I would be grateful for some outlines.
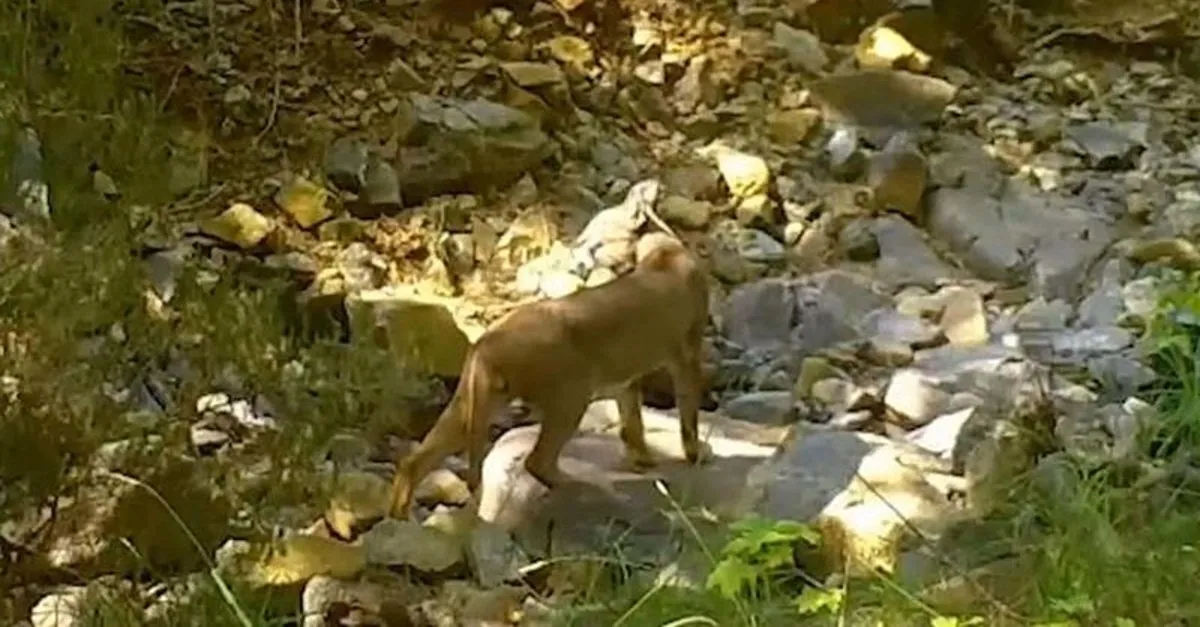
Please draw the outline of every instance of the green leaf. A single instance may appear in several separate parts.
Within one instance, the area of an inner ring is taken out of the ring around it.
[[[747,587],[753,587],[757,582],[760,576],[759,571],[749,564],[731,556],[720,561],[709,575],[706,582],[706,586],[711,589],[715,589],[724,597],[728,599],[734,599]]]
[[[794,605],[801,616],[806,616],[816,614],[823,611],[834,613],[840,609],[844,599],[844,591],[838,588],[826,589],[814,587],[807,587],[794,601]]]

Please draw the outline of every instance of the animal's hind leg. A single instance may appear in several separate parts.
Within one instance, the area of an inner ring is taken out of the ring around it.
[[[589,399],[586,393],[568,392],[564,390],[557,393],[557,398],[539,399],[535,404],[542,414],[539,436],[532,450],[528,455],[524,463],[526,470],[546,487],[551,489],[565,482],[568,478],[559,467],[558,461],[564,447],[577,430]]]
[[[467,415],[461,411],[455,401],[446,410],[412,453],[400,462],[393,482],[390,509],[390,516],[399,519],[407,519],[415,488],[430,472],[448,456],[457,453],[462,450],[467,431],[465,422]]]
[[[624,387],[616,396],[620,420],[620,437],[624,444],[629,463],[635,471],[641,472],[656,465],[656,461],[646,442],[644,424],[641,413],[642,393],[636,381]]]

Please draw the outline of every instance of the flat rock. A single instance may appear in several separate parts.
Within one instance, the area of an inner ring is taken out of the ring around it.
[[[770,455],[774,446],[752,443],[751,432],[765,441],[778,441],[782,432],[744,423],[714,422],[707,416],[702,418],[701,437],[712,449],[715,457],[708,464],[692,467],[683,460],[677,419],[663,412],[643,407],[648,443],[659,459],[659,466],[644,475],[628,469],[623,446],[617,434],[615,402],[593,403],[579,433],[567,444],[559,461],[561,469],[575,480],[550,493],[524,470],[523,461],[535,442],[540,427],[536,425],[511,429],[496,442],[484,463],[479,517],[514,533],[522,547],[537,556],[549,549],[556,555],[566,552],[588,552],[610,549],[619,534],[640,547],[639,554],[659,555],[670,546],[671,522],[662,514],[672,507],[653,485],[656,480],[665,480],[674,498],[690,505],[704,505],[717,513],[734,504],[748,468]]]
[[[889,129],[910,129],[938,119],[944,109],[952,100],[957,90],[953,85],[941,79],[903,71],[885,70],[864,70],[833,75],[810,83],[809,87],[813,99],[821,108],[827,120],[848,123],[856,126]]]
[[[1107,220],[1073,206],[1061,197],[1047,195],[1019,181],[1008,181],[999,200],[980,191],[964,188],[942,188],[933,194],[930,209],[930,230],[934,235],[947,243],[978,276],[987,280],[1006,281],[1016,278],[1028,278],[1037,294],[1050,298],[1071,298],[1091,265],[1115,238],[1114,230]]]
[[[943,260],[928,246],[923,233],[908,221],[896,216],[883,216],[872,221],[870,228],[879,246],[879,259],[876,265],[878,278],[890,287],[897,289],[910,285],[918,285],[931,288],[944,281],[961,277],[963,273]]]
[[[732,418],[754,423],[770,425],[779,425],[788,424],[794,421],[795,411],[792,393],[788,391],[759,391],[737,396],[724,403],[721,408],[723,412]]]
[[[274,228],[273,222],[246,203],[235,203],[219,215],[203,222],[200,227],[203,232],[211,236],[236,245],[241,248],[248,249],[254,248],[266,238]]]

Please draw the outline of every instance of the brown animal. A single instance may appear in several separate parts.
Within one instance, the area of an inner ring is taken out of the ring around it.
[[[490,327],[469,350],[457,389],[445,410],[419,446],[400,463],[392,488],[391,516],[407,519],[415,486],[448,455],[467,449],[469,470],[467,482],[474,492],[479,487],[488,438],[488,418],[515,398],[521,398],[541,421],[540,434],[524,465],[530,474],[550,489],[568,480],[558,467],[559,454],[577,429],[587,405],[597,397],[616,397],[621,421],[620,435],[633,468],[643,470],[656,463],[645,441],[638,377],[665,365],[674,384],[686,460],[696,464],[708,456],[698,437],[698,409],[703,391],[701,375],[702,336],[708,317],[708,281],[698,262],[678,239],[654,232],[638,241],[635,269],[613,281],[563,297],[535,302],[516,309]]]

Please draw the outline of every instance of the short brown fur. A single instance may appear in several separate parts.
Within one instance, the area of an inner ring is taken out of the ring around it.
[[[567,480],[557,465],[562,449],[576,431],[588,403],[600,396],[616,398],[621,421],[620,435],[634,468],[644,469],[656,463],[645,441],[638,377],[665,365],[674,384],[684,452],[688,462],[697,463],[707,455],[698,439],[698,411],[702,393],[702,336],[708,317],[708,281],[697,261],[679,240],[656,232],[639,241],[636,268],[613,281],[560,298],[535,302],[516,309],[490,327],[469,350],[456,392],[430,432],[410,456],[401,461],[392,487],[391,516],[407,519],[415,486],[447,456],[466,449],[469,465],[468,482],[473,491],[478,490],[487,446],[489,417],[513,399],[522,398],[541,422],[540,434],[524,465],[531,475],[551,489]]]

